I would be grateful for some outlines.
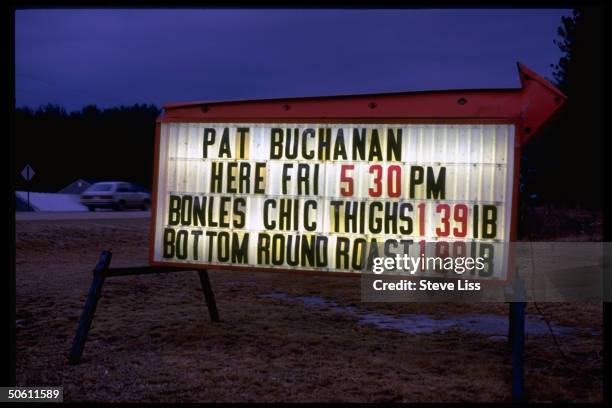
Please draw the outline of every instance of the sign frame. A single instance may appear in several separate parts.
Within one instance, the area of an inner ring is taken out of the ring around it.
[[[149,265],[164,267],[187,267],[191,269],[208,269],[302,274],[308,275],[358,277],[363,275],[359,272],[334,272],[287,268],[281,268],[156,261],[154,257],[154,251],[157,216],[157,203],[161,125],[165,123],[219,123],[338,124],[342,123],[359,124],[469,124],[480,125],[485,124],[514,125],[514,148],[512,196],[510,215],[510,242],[518,240],[519,178],[522,146],[529,141],[566,102],[567,97],[553,85],[518,62],[521,88],[501,89],[429,91],[417,92],[294,98],[166,104],[162,113],[156,120],[152,198],[152,215],[149,238]],[[489,284],[507,284],[514,273],[510,257],[506,281],[483,281]]]

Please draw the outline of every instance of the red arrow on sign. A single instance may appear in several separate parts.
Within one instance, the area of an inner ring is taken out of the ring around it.
[[[328,122],[340,122],[348,120],[374,122],[395,120],[399,122],[408,120],[426,123],[445,121],[467,123],[475,119],[479,122],[518,122],[520,142],[525,144],[566,103],[567,97],[551,83],[518,62],[521,88],[456,90],[392,93],[382,94],[346,95],[319,97],[182,103],[164,105],[165,112],[157,121],[170,122],[176,121],[225,122],[257,122],[302,120],[306,122],[321,120]]]

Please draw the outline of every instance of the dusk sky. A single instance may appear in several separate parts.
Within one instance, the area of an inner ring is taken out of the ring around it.
[[[105,9],[57,10],[20,10],[16,12],[16,104],[35,108],[48,103],[59,104],[69,110],[79,109],[88,103],[103,107],[139,103],[161,104],[184,101],[305,96],[442,89],[519,87],[516,62],[521,62],[545,77],[552,78],[551,64],[557,63],[561,54],[554,42],[562,16],[571,14],[571,10],[266,10],[147,10]]]

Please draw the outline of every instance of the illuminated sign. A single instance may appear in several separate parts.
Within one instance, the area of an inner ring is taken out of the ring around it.
[[[305,271],[344,275],[357,275],[371,270],[371,257],[408,253],[410,257],[489,257],[485,275],[472,278],[505,281],[510,258],[505,248],[510,241],[516,239],[518,182],[521,149],[566,101],[564,94],[524,65],[518,64],[521,89],[458,90],[280,99],[167,104],[157,122],[151,234],[149,260],[152,265],[263,270]]]
[[[373,243],[390,252],[427,242],[441,242],[440,252],[469,251],[465,242],[505,242],[509,240],[512,197],[515,129],[513,124],[446,124],[206,123],[162,123],[159,136],[153,258],[155,262],[344,272],[363,272],[367,265],[367,252]]]

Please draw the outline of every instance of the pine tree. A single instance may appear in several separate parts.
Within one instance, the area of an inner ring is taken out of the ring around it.
[[[596,7],[575,8],[571,16],[563,17],[558,32],[559,38],[553,41],[563,53],[558,63],[552,65],[554,82],[568,98],[567,105],[559,117],[526,148],[522,169],[527,195],[537,194],[543,202],[556,202],[568,205],[592,208],[601,208],[603,191],[602,156],[603,131],[602,127],[603,83],[603,14],[601,9]]]

